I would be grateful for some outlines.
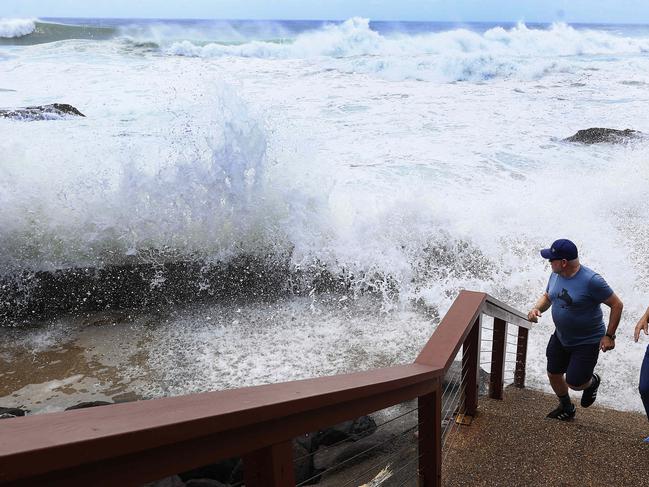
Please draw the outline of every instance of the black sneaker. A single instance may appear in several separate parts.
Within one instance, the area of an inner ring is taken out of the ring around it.
[[[563,421],[568,421],[572,420],[575,416],[576,412],[576,408],[573,403],[567,408],[565,408],[560,404],[556,409],[547,414],[547,418],[560,420]]]
[[[587,408],[595,402],[597,395],[597,391],[599,386],[601,382],[601,378],[598,374],[594,373],[591,386],[590,386],[584,390],[581,399],[580,403],[582,407]]]

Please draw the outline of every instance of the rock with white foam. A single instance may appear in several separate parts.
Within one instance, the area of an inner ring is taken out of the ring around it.
[[[8,109],[0,109],[0,118],[7,118],[16,120],[27,121],[56,120],[65,118],[69,116],[77,116],[84,117],[86,116],[73,106],[68,104],[54,103],[54,104]]]
[[[607,143],[624,143],[642,137],[642,132],[630,129],[626,129],[622,130],[606,128],[596,128],[598,127],[580,130],[574,135],[563,140],[566,141],[586,144]]]

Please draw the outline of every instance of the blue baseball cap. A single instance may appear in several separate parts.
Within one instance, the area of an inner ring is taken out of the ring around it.
[[[551,247],[540,251],[542,257],[549,260],[560,259],[572,260],[578,258],[578,251],[576,245],[571,241],[567,239],[558,239],[552,243]]]

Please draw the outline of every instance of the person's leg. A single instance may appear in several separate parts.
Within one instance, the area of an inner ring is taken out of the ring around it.
[[[639,391],[644,405],[645,411],[649,421],[649,345],[647,347],[644,358],[642,363],[641,370],[639,386]]]
[[[547,415],[548,418],[564,420],[569,420],[573,418],[575,414],[575,406],[571,403],[569,393],[568,387],[564,378],[570,359],[570,355],[557,338],[554,333],[550,339],[546,350],[547,364],[547,372],[551,387],[559,399],[560,403],[558,407]]]
[[[571,356],[566,375],[566,381],[569,387],[574,390],[583,390],[581,401],[581,406],[586,408],[593,404],[597,396],[597,391],[601,381],[599,375],[594,373],[594,370],[598,360],[599,354],[599,343],[571,347]]]
[[[559,373],[555,374],[548,372],[548,376],[550,384],[553,390],[558,397],[561,397],[569,394],[569,388],[567,384],[563,373]]]

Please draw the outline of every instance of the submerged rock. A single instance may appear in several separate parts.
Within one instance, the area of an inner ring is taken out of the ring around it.
[[[77,116],[86,117],[78,109],[68,104],[55,103],[46,105],[9,109],[0,109],[0,117],[24,121],[54,120],[63,118],[67,116]]]
[[[638,138],[642,136],[642,132],[630,129],[621,130],[605,128],[590,128],[588,129],[580,130],[574,135],[563,140],[566,141],[588,144],[603,143],[623,143],[629,141],[627,140]]]

